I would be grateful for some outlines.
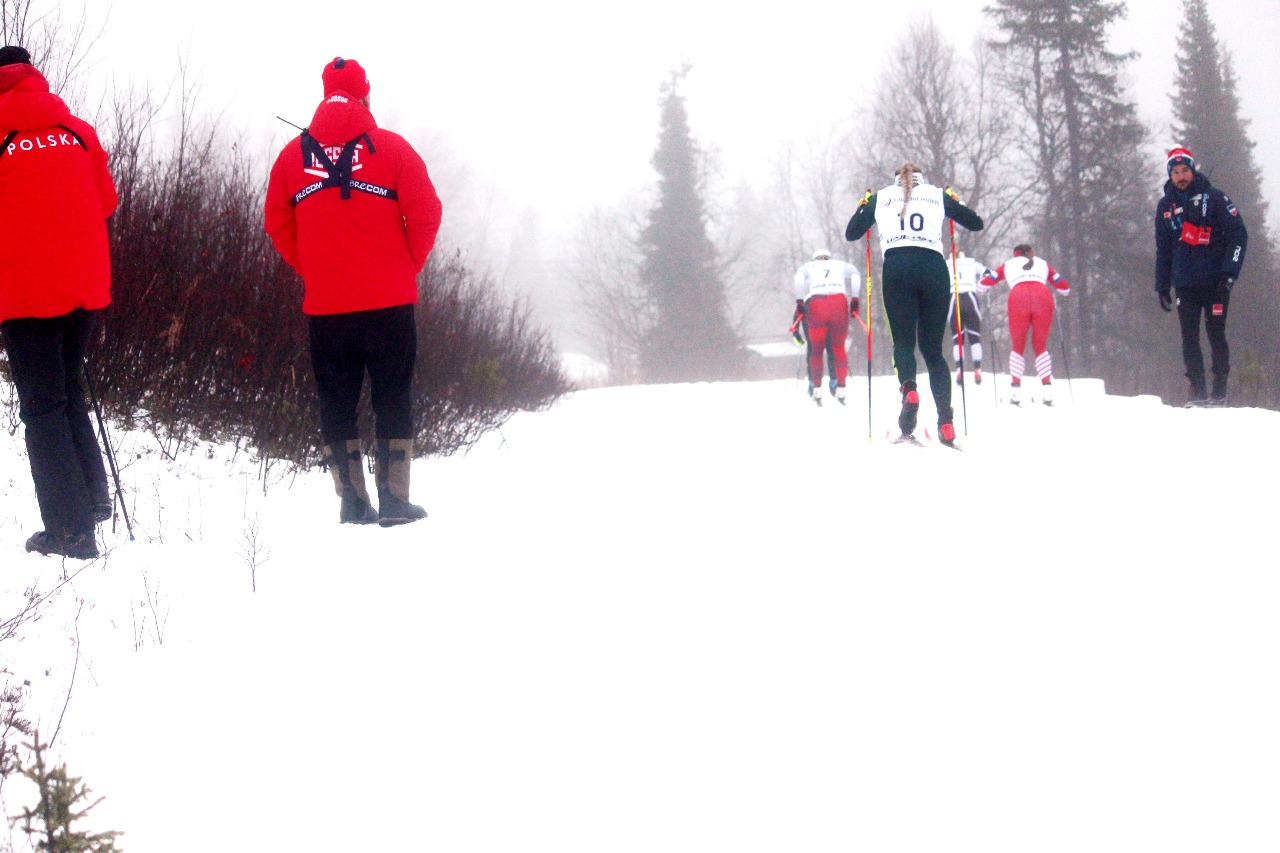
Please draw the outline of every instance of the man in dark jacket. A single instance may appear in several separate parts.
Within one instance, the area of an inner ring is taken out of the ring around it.
[[[427,513],[408,499],[414,434],[412,384],[416,355],[415,304],[418,298],[417,277],[425,265],[441,223],[442,206],[422,159],[402,137],[377,125],[369,109],[370,84],[363,68],[355,60],[336,58],[322,69],[324,97],[305,132],[285,146],[271,170],[265,206],[265,228],[279,253],[300,273],[306,287],[302,310],[308,317],[311,357],[320,397],[321,430],[341,507],[341,523],[377,523],[387,526],[419,520]],[[376,420],[375,467],[378,507],[371,504],[365,483],[357,425],[357,407],[366,371],[370,378],[371,403]]]
[[[117,193],[107,167],[108,158],[91,126],[74,116],[30,62],[29,52],[19,46],[0,47],[0,261],[0,326],[19,403],[34,484],[44,528],[27,539],[26,551],[84,559],[98,556],[94,523],[110,519],[112,508],[103,459],[90,420],[82,381],[84,357],[98,311],[110,303],[110,260],[106,218],[116,209]]]
[[[1182,146],[1169,151],[1167,166],[1169,177],[1155,215],[1156,260],[1155,285],[1162,309],[1171,311],[1176,297],[1181,332],[1184,364],[1190,384],[1188,405],[1225,405],[1229,367],[1229,350],[1225,332],[1230,294],[1243,265],[1248,233],[1239,212],[1229,198],[1198,171],[1192,153]],[[1211,351],[1213,380],[1211,392],[1206,393],[1205,364],[1199,341],[1199,325],[1203,314]]]

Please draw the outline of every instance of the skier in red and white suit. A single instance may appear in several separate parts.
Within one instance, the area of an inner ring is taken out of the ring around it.
[[[1047,346],[1054,313],[1054,293],[1065,296],[1071,290],[1068,281],[1043,259],[1035,257],[1033,248],[1027,243],[1014,248],[1014,257],[985,275],[978,284],[986,291],[1001,281],[1007,281],[1011,287],[1007,308],[1011,345],[1009,364],[1012,388],[1010,402],[1019,406],[1021,379],[1026,366],[1023,355],[1028,329],[1031,333],[1037,375],[1042,383],[1040,400],[1047,405],[1052,405],[1052,360]]]
[[[831,257],[829,250],[823,248],[814,252],[812,259],[798,270],[794,278],[796,305],[795,319],[804,321],[808,345],[808,366],[810,394],[815,403],[821,406],[824,353],[831,362],[829,381],[831,394],[844,405],[848,366],[845,341],[848,333],[850,318],[858,314],[860,284],[858,270],[854,265]]]

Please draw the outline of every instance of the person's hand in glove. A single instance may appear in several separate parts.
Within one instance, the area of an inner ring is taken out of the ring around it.
[[[795,313],[793,317],[793,322],[789,330],[795,342],[802,345],[805,344],[804,333],[802,329],[802,323],[805,313],[805,303],[803,299],[797,299]]]
[[[1159,302],[1162,309],[1167,312],[1172,311],[1173,301],[1170,290],[1160,290],[1158,293]]]

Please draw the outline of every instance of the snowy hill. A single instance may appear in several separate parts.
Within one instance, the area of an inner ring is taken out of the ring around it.
[[[87,565],[24,554],[22,541],[40,526],[20,438],[0,433],[0,621],[36,600],[38,617],[0,647],[0,662],[29,693],[28,708],[71,771],[106,799],[90,815],[91,828],[121,830],[128,853],[239,851],[735,851],[1256,851],[1279,849],[1280,593],[1270,486],[1280,468],[1280,413],[1249,409],[1181,410],[1152,399],[1108,397],[1097,380],[1058,381],[1055,408],[998,406],[991,376],[967,395],[967,436],[956,397],[962,452],[887,444],[898,408],[892,379],[876,378],[870,429],[865,380],[850,380],[849,407],[813,407],[796,381],[606,388],[579,393],[546,412],[520,415],[464,455],[414,464],[414,497],[431,512],[426,522],[388,530],[339,526],[331,482],[323,471],[281,477],[226,447],[203,447],[166,460],[148,434],[116,435],[136,538],[106,532],[106,556]],[[13,779],[1,791],[10,814],[30,800]],[[926,393],[920,425],[934,426]]]

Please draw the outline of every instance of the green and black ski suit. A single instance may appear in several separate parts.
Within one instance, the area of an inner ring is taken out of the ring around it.
[[[914,387],[917,371],[915,351],[918,346],[928,371],[931,391],[941,420],[951,420],[951,379],[948,364],[943,354],[943,343],[951,301],[951,271],[942,252],[941,224],[943,217],[937,215],[918,219],[922,229],[937,230],[938,234],[927,234],[923,237],[898,240],[881,235],[883,251],[882,298],[892,338],[894,365],[901,386]],[[848,242],[859,239],[877,222],[876,213],[883,190],[865,198],[847,225],[845,235]],[[979,215],[947,193],[942,193],[943,214],[970,231],[982,230],[984,222]],[[901,220],[904,232],[910,232],[913,216],[909,209]],[[926,199],[923,185],[915,190],[922,200]]]

